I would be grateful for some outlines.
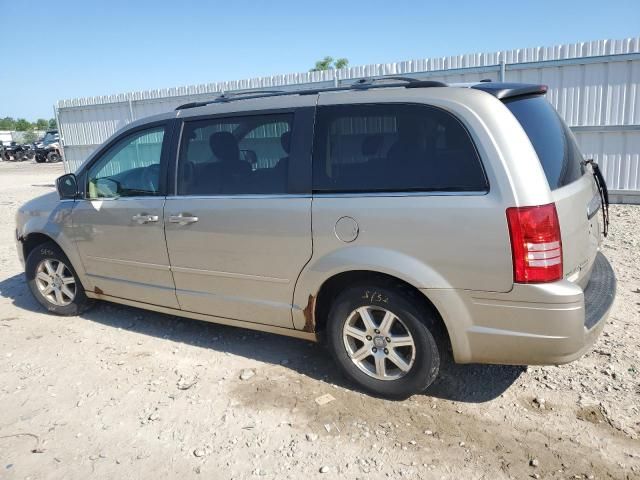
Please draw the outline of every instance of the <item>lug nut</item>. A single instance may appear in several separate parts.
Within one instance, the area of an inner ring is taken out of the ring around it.
[[[391,342],[391,338],[390,337],[386,337],[386,339],[385,339],[387,343],[390,343]]]
[[[377,348],[375,347],[373,347],[372,350],[373,353],[377,353]]]
[[[372,337],[369,335],[367,335],[366,338],[369,342],[370,341],[372,340]]]
[[[378,334],[381,332],[377,329],[375,329],[375,333]]]
[[[385,348],[384,351],[385,354],[388,354],[389,353],[388,349]]]

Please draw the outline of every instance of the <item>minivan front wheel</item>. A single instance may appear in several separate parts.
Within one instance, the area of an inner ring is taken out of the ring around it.
[[[26,261],[25,270],[29,287],[36,300],[49,311],[61,315],[70,316],[79,314],[88,308],[91,304],[91,300],[87,297],[74,269],[66,256],[54,242],[48,242],[34,248],[29,254]]]
[[[390,398],[404,398],[424,390],[433,382],[439,371],[440,357],[434,335],[435,331],[433,314],[423,307],[407,292],[400,288],[372,284],[352,287],[342,292],[336,299],[330,309],[327,328],[329,347],[342,370],[349,378],[365,389],[377,395]]]

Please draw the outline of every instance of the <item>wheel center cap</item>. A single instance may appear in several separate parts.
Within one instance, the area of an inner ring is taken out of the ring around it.
[[[375,336],[373,339],[373,344],[378,348],[382,348],[386,346],[388,344],[383,336]]]

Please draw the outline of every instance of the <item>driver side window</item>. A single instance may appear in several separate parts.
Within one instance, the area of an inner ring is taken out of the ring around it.
[[[87,197],[91,199],[111,198],[141,196],[155,196],[160,194],[160,166],[163,140],[165,127],[157,127],[152,129],[136,132],[124,138],[111,147],[88,171]]]

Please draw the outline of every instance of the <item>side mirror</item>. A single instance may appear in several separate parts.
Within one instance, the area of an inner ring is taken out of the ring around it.
[[[75,174],[69,173],[57,178],[56,182],[56,186],[60,199],[75,199],[78,194],[78,188],[77,179]]]

